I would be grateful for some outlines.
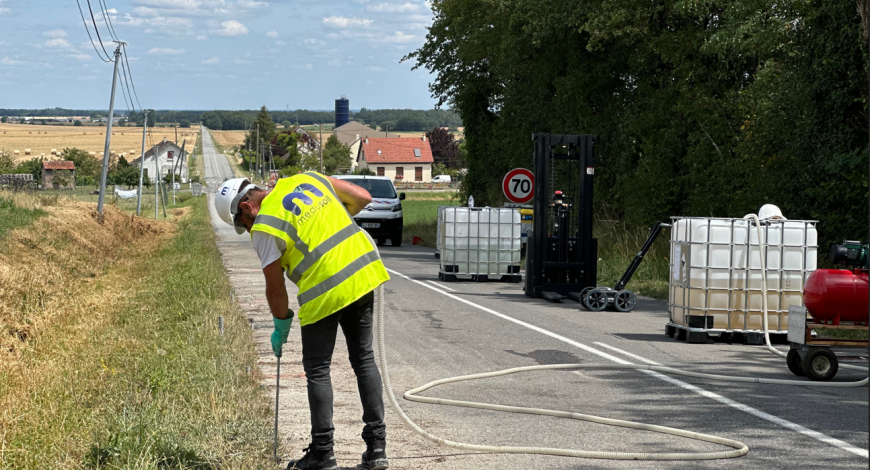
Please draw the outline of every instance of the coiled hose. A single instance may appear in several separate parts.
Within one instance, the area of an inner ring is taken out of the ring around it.
[[[625,364],[563,364],[520,367],[491,372],[474,374],[436,380],[406,392],[403,397],[409,401],[506,412],[557,417],[587,421],[595,423],[661,433],[698,440],[730,447],[734,450],[713,452],[655,453],[589,451],[559,448],[480,445],[453,441],[431,434],[411,420],[403,410],[394,394],[386,355],[385,336],[385,303],[384,284],[376,288],[375,309],[377,324],[377,341],[383,385],[390,403],[405,424],[426,439],[438,444],[462,450],[493,453],[536,454],[614,460],[712,460],[741,457],[749,452],[749,447],[740,441],[675,428],[556,410],[512,406],[419,396],[419,393],[439,385],[502,376],[524,372],[546,370],[646,370],[681,376],[723,381],[752,383],[830,387],[853,387],[867,385],[868,379],[855,382],[817,382],[728,376],[685,371],[664,366]],[[786,355],[771,346],[767,326],[766,272],[762,258],[764,306],[765,336],[768,348],[779,355]],[[378,247],[365,231],[376,252]],[[847,367],[865,371],[868,369],[856,366]],[[759,246],[761,234],[759,226]]]

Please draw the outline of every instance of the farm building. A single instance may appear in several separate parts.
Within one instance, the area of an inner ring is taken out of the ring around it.
[[[185,150],[182,156],[182,149],[173,142],[164,139],[164,140],[151,149],[145,152],[144,156],[145,164],[145,168],[149,170],[149,174],[154,174],[155,164],[155,149],[156,151],[157,167],[162,177],[171,173],[174,166],[178,178],[180,183],[186,183],[188,180],[188,162],[186,156],[190,153]],[[139,168],[142,158],[136,158],[129,163]]]
[[[66,188],[75,189],[75,165],[73,161],[42,161],[42,184],[44,189],[52,188],[55,189]]]
[[[431,168],[434,161],[430,145],[425,136],[421,138],[363,138],[354,162],[361,168],[369,167],[377,176],[385,176],[397,181],[431,183]]]
[[[368,138],[398,138],[398,135],[389,136],[389,133],[378,131],[356,121],[351,121],[333,130],[333,134],[341,143],[349,146],[351,151],[352,161],[352,169],[356,169],[357,165],[356,157],[359,152],[359,148],[363,139]]]

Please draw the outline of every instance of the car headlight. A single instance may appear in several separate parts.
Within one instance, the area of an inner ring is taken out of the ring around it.
[[[401,203],[399,203],[391,208],[391,211],[394,212],[402,211],[402,207]]]

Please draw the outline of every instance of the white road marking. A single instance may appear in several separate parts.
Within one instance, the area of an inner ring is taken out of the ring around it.
[[[642,370],[642,372],[702,396],[719,402],[752,415],[834,446],[846,451],[865,458],[870,458],[868,450],[862,449],[845,442],[820,433],[738,402],[658,372]],[[522,321],[441,290],[420,281],[415,280],[397,271],[387,268],[388,271],[422,286],[477,309],[558,340],[598,356],[620,364],[632,364],[620,358],[578,342],[564,336]]]
[[[770,414],[732,400],[712,392],[707,391],[665,375],[666,380],[680,387],[694,392],[773,423],[834,446],[863,457],[870,458],[870,451],[856,447],[850,444]],[[631,357],[651,365],[663,365],[654,361],[603,343],[595,342],[594,344],[610,349],[626,356]]]
[[[435,282],[436,281],[426,281],[440,288],[442,288],[448,290],[452,292],[455,292],[455,290],[451,288],[445,286]]]

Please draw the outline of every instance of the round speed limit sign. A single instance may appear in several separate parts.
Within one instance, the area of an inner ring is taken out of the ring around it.
[[[508,172],[503,181],[503,190],[506,197],[511,201],[515,203],[525,203],[529,201],[533,198],[534,188],[534,175],[528,170],[519,167]]]

